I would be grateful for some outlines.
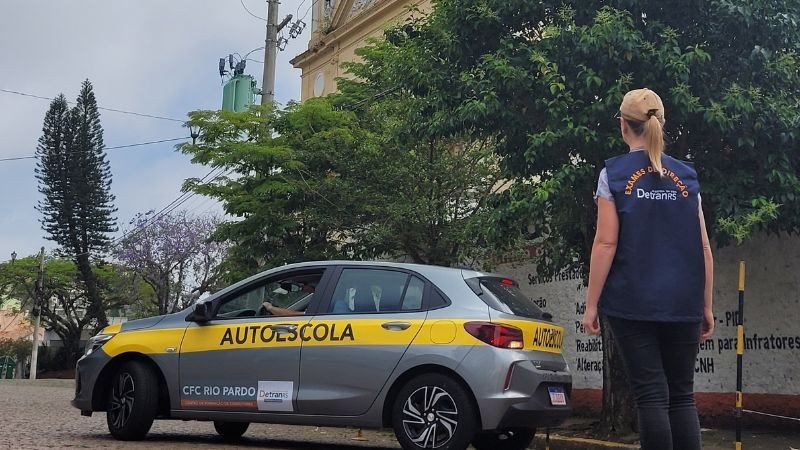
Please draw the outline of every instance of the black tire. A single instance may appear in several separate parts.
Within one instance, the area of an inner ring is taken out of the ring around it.
[[[470,394],[462,384],[449,376],[436,373],[419,375],[405,384],[398,393],[393,404],[391,420],[397,438],[403,449],[410,450],[419,450],[423,449],[462,450],[467,448],[479,426],[477,409]]]
[[[472,443],[476,450],[523,450],[528,448],[534,439],[535,429],[516,428],[507,430],[488,432],[483,432],[476,435]]]
[[[234,422],[214,421],[214,428],[220,436],[226,440],[238,440],[247,430],[249,426],[249,422]]]
[[[148,364],[138,361],[129,361],[120,368],[112,379],[112,384],[108,395],[106,411],[107,425],[112,436],[116,439],[126,441],[143,439],[151,427],[157,413],[159,394],[159,388],[157,376]]]

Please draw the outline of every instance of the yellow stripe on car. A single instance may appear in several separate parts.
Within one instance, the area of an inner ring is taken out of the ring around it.
[[[539,322],[520,320],[503,320],[503,324],[515,326],[522,329],[524,338],[524,350],[538,351],[561,354],[562,353],[564,334],[564,328],[560,326]]]
[[[121,328],[122,324],[112,324],[114,325],[109,325],[102,329],[101,334],[114,334],[119,333]]]
[[[112,357],[125,353],[132,352],[146,354],[158,354],[167,353],[166,348],[179,348],[185,329],[186,328],[173,328],[171,329],[148,329],[122,332],[116,334],[114,337],[104,344],[102,348],[105,353]]]
[[[180,348],[182,353],[211,351],[231,349],[275,348],[301,346],[396,345],[438,345],[487,345],[468,333],[463,326],[469,320],[405,320],[388,317],[385,319],[327,320],[302,320],[272,321],[193,326],[186,328],[140,330],[119,333],[103,346],[103,350],[112,357],[127,352],[137,352],[147,354],[158,354],[167,353],[167,348]],[[523,332],[524,344],[522,350],[539,351],[561,354],[564,332],[563,327],[539,322],[520,320],[506,320],[501,323],[520,328]],[[390,329],[384,328],[388,324],[394,325]]]

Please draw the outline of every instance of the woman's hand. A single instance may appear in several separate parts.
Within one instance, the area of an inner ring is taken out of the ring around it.
[[[713,310],[709,308],[704,308],[704,317],[702,325],[700,340],[704,342],[712,336],[714,329],[715,325],[715,321],[713,313]]]
[[[582,324],[585,330],[586,334],[595,336],[600,334],[600,328],[598,315],[597,310],[598,309],[587,306],[584,313]]]

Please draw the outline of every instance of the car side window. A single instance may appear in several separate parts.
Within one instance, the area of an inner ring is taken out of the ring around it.
[[[299,314],[303,314],[311,300],[315,290],[322,277],[322,272],[316,273],[303,272],[299,274],[288,274],[268,280],[266,282],[224,301],[216,314],[216,318],[229,318],[268,315],[263,307],[265,302],[270,302],[273,306],[295,311]]]
[[[421,307],[424,288],[424,282],[418,278],[403,272],[378,269],[347,268],[342,271],[333,294],[328,312],[334,314],[350,314],[405,311],[417,310]]]
[[[430,299],[428,307],[430,309],[434,309],[446,306],[450,303],[437,289],[432,289],[431,291]]]
[[[245,292],[223,303],[218,310],[216,315],[221,318],[254,316],[266,298],[267,285],[262,285]]]
[[[412,276],[406,289],[402,304],[402,310],[405,311],[417,310],[421,309],[424,290],[425,285],[424,281],[417,277]]]

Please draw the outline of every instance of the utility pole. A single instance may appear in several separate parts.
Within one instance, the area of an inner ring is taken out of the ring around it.
[[[33,338],[33,345],[31,357],[30,378],[31,380],[35,380],[37,375],[38,353],[39,341],[39,335],[42,313],[41,308],[44,302],[44,291],[43,287],[44,269],[44,258],[45,250],[43,245],[40,250],[39,259],[39,265],[36,289],[35,305],[33,310],[37,312],[35,322]]]
[[[276,69],[278,30],[278,14],[279,0],[267,0],[268,5],[264,65],[264,69],[262,83],[262,90],[261,105],[271,104],[274,100],[275,81]]]

